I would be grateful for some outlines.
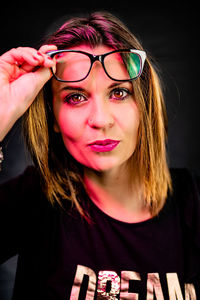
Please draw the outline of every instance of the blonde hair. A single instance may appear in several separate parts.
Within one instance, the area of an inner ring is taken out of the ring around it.
[[[82,216],[87,217],[87,213],[84,209],[81,200],[81,194],[84,188],[82,167],[69,153],[65,147],[60,134],[56,133],[53,129],[54,119],[52,109],[51,83],[49,81],[40,92],[36,99],[24,116],[24,134],[26,143],[36,167],[38,169],[42,179],[42,186],[47,197],[52,204],[57,203],[64,208],[64,200],[68,200],[75,206]],[[137,163],[139,177],[144,187],[145,204],[149,209],[153,217],[159,213],[165,202],[168,192],[172,192],[171,178],[167,162],[166,146],[167,132],[167,117],[160,80],[155,69],[147,57],[141,77],[133,82],[134,94],[140,113],[141,119],[139,129],[137,146],[133,156],[134,161]],[[136,38],[119,19],[107,12],[97,12],[85,17],[78,17],[70,19],[46,39],[45,43],[54,44],[60,49],[68,48],[68,47],[85,43],[93,47],[104,44],[115,49],[124,48],[133,48],[143,50],[142,46]]]

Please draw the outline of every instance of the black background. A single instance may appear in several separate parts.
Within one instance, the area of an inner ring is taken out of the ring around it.
[[[108,1],[98,3],[93,1],[79,2],[73,1],[29,2],[6,2],[1,8],[0,29],[0,54],[14,47],[23,46],[38,47],[42,38],[54,22],[65,16],[99,10],[108,10],[121,18],[142,43],[147,53],[151,54],[159,67],[164,85],[165,96],[169,122],[169,134],[168,143],[169,163],[171,167],[187,167],[200,170],[200,135],[199,130],[200,126],[199,71],[199,14],[199,6],[190,1],[184,2],[165,2],[121,1]],[[21,173],[30,161],[24,149],[20,128],[21,120],[19,120],[3,141],[5,159],[0,177],[1,182]],[[12,288],[16,259],[14,258],[0,268],[0,300],[10,299]]]

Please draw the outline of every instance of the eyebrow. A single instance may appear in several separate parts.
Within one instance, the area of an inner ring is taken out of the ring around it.
[[[122,84],[127,83],[130,85],[132,83],[129,81],[120,81],[122,82],[118,81],[114,83],[112,83],[109,87],[110,89],[114,87],[118,86]]]
[[[78,85],[77,86],[73,85],[72,86],[70,85],[65,85],[64,87],[60,88],[59,92],[67,90],[74,90],[78,91],[83,92],[86,90]],[[127,81],[128,82],[123,82],[117,81],[119,82],[115,82],[108,86],[108,89],[111,89],[124,83],[128,83],[130,86],[131,82]]]
[[[63,87],[59,90],[60,92],[64,90],[74,90],[81,91],[81,92],[85,91],[85,89],[80,87],[81,86],[67,86],[67,85]]]

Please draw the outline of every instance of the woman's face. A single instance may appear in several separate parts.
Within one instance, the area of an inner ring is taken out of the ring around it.
[[[133,88],[131,82],[119,82],[111,80],[106,74],[100,62],[96,60],[88,77],[82,81],[74,83],[67,83],[59,82],[54,79],[52,80],[53,100],[53,107],[55,118],[54,130],[61,133],[65,146],[72,156],[80,163],[86,167],[99,171],[106,171],[124,165],[134,152],[136,147],[137,137],[140,118],[138,108],[133,95]],[[105,53],[114,50],[105,46],[100,46],[93,49],[86,45],[82,45],[72,49],[85,51],[96,55]],[[117,72],[126,72],[123,68],[119,69],[116,65]],[[85,67],[80,64],[80,69]]]

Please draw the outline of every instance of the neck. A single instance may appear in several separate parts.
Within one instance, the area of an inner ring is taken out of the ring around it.
[[[121,221],[133,223],[143,221],[151,217],[149,211],[148,212],[144,205],[144,200],[142,194],[142,189],[138,179],[137,173],[133,172],[130,179],[130,172],[127,167],[118,168],[103,172],[98,172],[91,169],[85,169],[84,176],[84,180],[87,191],[92,201],[104,212],[112,217]]]

